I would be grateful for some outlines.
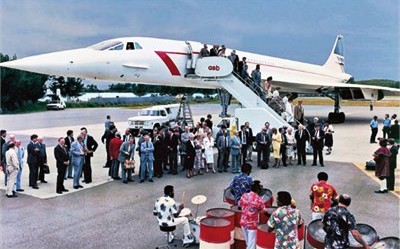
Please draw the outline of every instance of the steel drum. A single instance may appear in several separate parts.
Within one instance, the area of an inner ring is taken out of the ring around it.
[[[308,225],[307,232],[307,241],[315,248],[320,249],[324,249],[324,242],[326,234],[323,228],[322,219],[318,219],[313,221]],[[378,238],[377,234],[374,228],[366,224],[360,224],[355,225],[357,229],[360,233],[365,242],[370,246],[376,242]],[[349,238],[350,248],[353,249],[363,248],[363,246],[356,241],[349,231]]]
[[[378,239],[380,240],[371,247],[373,249],[399,249],[400,247],[400,241],[398,237],[384,237],[386,238]]]
[[[231,243],[233,249],[234,241],[235,221],[235,212],[229,209],[223,208],[213,208],[206,211],[206,217],[210,217],[221,218],[226,220],[230,222],[231,239]]]
[[[230,249],[230,230],[231,222],[221,218],[203,218],[200,223],[200,249]]]
[[[259,194],[263,201],[266,207],[271,206],[273,203],[273,195],[271,190],[264,188],[263,188]],[[235,202],[234,197],[230,190],[230,188],[228,188],[224,190],[224,194],[223,201],[228,203],[232,205],[235,205]]]
[[[235,249],[246,249],[246,244],[242,228],[240,224],[241,216],[242,216],[242,212],[239,208],[238,206],[233,206],[229,209],[235,212],[235,222],[234,239]]]

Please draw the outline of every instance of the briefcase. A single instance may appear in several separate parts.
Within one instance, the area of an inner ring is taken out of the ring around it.
[[[48,165],[49,164],[44,164],[43,166],[43,170],[44,174],[50,174],[50,169]]]
[[[133,160],[125,160],[124,164],[124,168],[127,170],[134,169],[135,167],[135,161]]]

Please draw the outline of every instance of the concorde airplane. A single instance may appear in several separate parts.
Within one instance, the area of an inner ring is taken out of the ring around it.
[[[39,55],[1,63],[0,66],[51,75],[120,82],[124,82],[183,87],[213,89],[225,89],[246,107],[261,107],[260,98],[252,95],[255,91],[249,91],[240,79],[232,73],[233,66],[228,59],[221,57],[210,57],[200,58],[199,53],[204,44],[198,42],[139,37],[123,37],[104,41],[88,47]],[[348,84],[354,78],[345,72],[344,66],[343,43],[343,38],[340,34],[336,39],[330,55],[324,65],[316,65],[235,50],[239,58],[246,57],[249,73],[255,68],[256,64],[260,65],[262,78],[273,77],[273,86],[281,86],[281,92],[291,92],[295,97],[297,93],[307,93],[318,94],[332,98],[335,102],[334,112],[329,113],[329,120],[336,122],[344,122],[346,116],[340,110],[340,100],[381,100],[386,92],[398,92],[399,90],[385,87],[354,84]],[[233,51],[227,47],[225,55],[229,55]]]

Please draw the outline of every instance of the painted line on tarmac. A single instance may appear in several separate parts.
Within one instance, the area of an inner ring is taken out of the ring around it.
[[[375,176],[375,172],[373,171],[369,171],[365,170],[365,163],[355,162],[352,164],[357,167],[359,170],[363,172],[369,177],[379,184],[380,182],[378,178],[376,177]],[[395,190],[396,191],[390,191],[388,192],[394,195],[399,199],[400,199],[399,188],[398,189],[396,185]]]

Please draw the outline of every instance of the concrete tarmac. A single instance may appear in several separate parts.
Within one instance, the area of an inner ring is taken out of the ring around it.
[[[103,108],[99,109],[74,109],[30,114],[2,115],[0,123],[2,128],[22,140],[25,148],[31,133],[44,136],[52,174],[46,176],[47,184],[41,184],[39,190],[30,189],[27,185],[29,171],[26,164],[22,178],[25,191],[16,198],[6,198],[4,190],[0,191],[1,222],[0,233],[0,248],[153,248],[164,243],[164,236],[160,231],[152,211],[155,200],[163,194],[163,187],[168,184],[175,185],[175,201],[182,202],[194,212],[197,207],[189,202],[194,195],[202,194],[207,196],[207,202],[199,206],[199,216],[203,216],[207,209],[217,207],[229,207],[222,199],[223,190],[230,182],[234,175],[230,173],[212,173],[187,179],[183,173],[173,176],[165,174],[163,178],[156,178],[154,183],[146,182],[139,185],[137,175],[133,183],[123,184],[119,181],[110,180],[107,175],[108,169],[104,169],[105,149],[100,139],[104,129],[104,119],[107,114],[111,115],[119,130],[123,131],[127,125],[127,117],[135,115],[136,111],[117,108]],[[369,121],[374,114],[382,118],[385,113],[396,113],[398,108],[377,108],[371,113],[367,107],[345,107],[347,123],[334,125],[335,130],[333,151],[331,155],[325,156],[326,164],[324,168],[310,166],[312,157],[308,156],[308,166],[293,166],[261,170],[255,167],[252,173],[252,177],[259,180],[275,194],[279,191],[286,190],[291,193],[307,224],[311,221],[310,202],[308,196],[310,185],[315,182],[317,173],[323,170],[330,174],[329,182],[336,187],[339,193],[348,193],[354,198],[349,209],[355,216],[357,222],[369,224],[375,228],[380,237],[399,236],[399,196],[395,193],[379,195],[372,192],[379,187],[376,179],[356,165],[363,165],[377,148],[376,144],[369,144]],[[81,126],[86,126],[89,132],[100,144],[92,161],[93,173],[93,183],[84,185],[79,191],[72,189],[72,180],[66,181],[66,187],[71,191],[67,194],[59,195],[55,194],[56,171],[53,151],[57,138],[64,135],[67,129],[73,129],[76,137]],[[196,120],[208,113],[213,114],[214,123],[220,110],[219,105],[204,104],[191,106]],[[306,106],[306,115],[310,117],[317,116],[325,120],[332,107],[321,106]],[[181,234],[182,228],[178,227],[177,232]],[[2,182],[0,188],[5,189]],[[253,126],[254,131],[259,130]]]

